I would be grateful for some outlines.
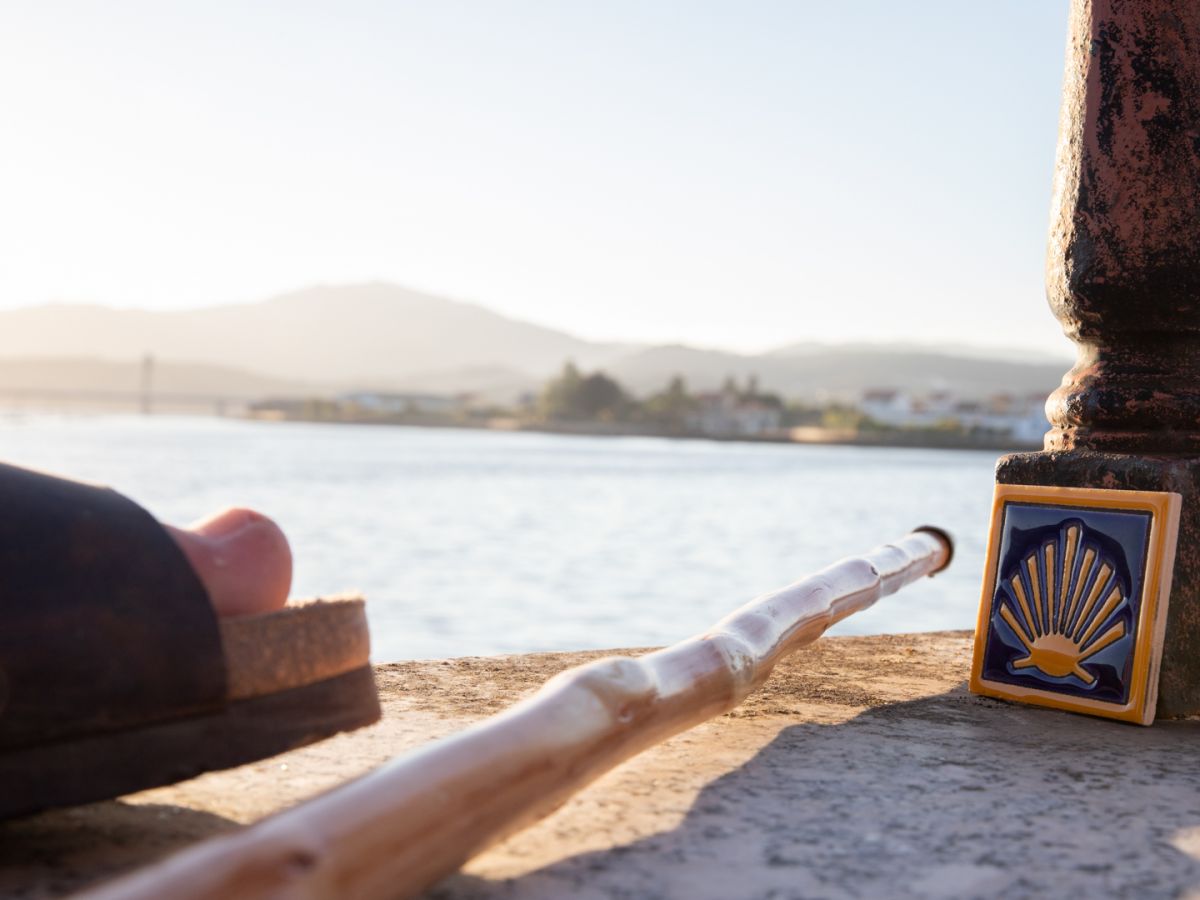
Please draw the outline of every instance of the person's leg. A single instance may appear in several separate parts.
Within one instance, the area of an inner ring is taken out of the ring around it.
[[[273,611],[285,605],[289,594],[292,574],[292,559],[288,542],[282,531],[271,519],[251,510],[240,508],[230,508],[183,528],[164,526],[183,552],[208,592],[210,600],[219,616],[234,616]]]

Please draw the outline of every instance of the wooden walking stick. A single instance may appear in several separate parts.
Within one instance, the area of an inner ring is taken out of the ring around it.
[[[936,528],[921,528],[860,558],[849,558],[742,607],[703,634],[639,658],[607,658],[558,674],[527,700],[460,733],[432,743],[340,787],[233,834],[212,839],[87,894],[92,898],[199,900],[203,898],[346,898],[392,900],[413,895],[456,870],[478,852],[552,812],[576,791],[636,753],[734,707],[766,680],[775,664],[787,654],[816,640],[829,626],[920,577],[936,573],[948,565],[953,549],[948,535]]]

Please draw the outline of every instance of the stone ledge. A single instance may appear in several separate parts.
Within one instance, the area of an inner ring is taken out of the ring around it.
[[[1035,896],[1056,893],[1174,897],[1200,891],[1200,721],[1160,723],[1149,729],[985,700],[965,693],[971,635],[954,633],[825,639],[782,664],[765,687],[738,709],[652,749],[599,780],[546,820],[480,856],[429,894],[435,898],[840,897]],[[199,838],[238,827],[365,771],[404,750],[463,727],[526,695],[557,671],[606,654],[556,653],[392,664],[377,667],[385,718],[378,725],[257,764],[113,801],[0,824],[0,896],[29,898],[56,897],[151,860]]]

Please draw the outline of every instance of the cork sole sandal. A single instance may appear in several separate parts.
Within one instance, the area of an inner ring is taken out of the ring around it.
[[[260,759],[378,720],[379,706],[369,659],[369,639],[362,600],[350,598],[301,603],[273,613],[218,620],[199,581],[172,540],[147,512],[114,492],[0,465],[0,818],[109,798]]]

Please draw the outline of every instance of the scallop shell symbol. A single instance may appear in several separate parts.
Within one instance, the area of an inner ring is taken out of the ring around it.
[[[1033,668],[1050,677],[1059,678],[1073,675],[1089,687],[1097,681],[1096,676],[1083,667],[1085,662],[1126,634],[1126,625],[1120,614],[1126,598],[1115,568],[1086,537],[1082,524],[1076,520],[1067,523],[1057,540],[1047,540],[1024,557],[1006,576],[1006,592],[998,613],[1025,647],[1027,655],[1011,663],[1015,670]]]

